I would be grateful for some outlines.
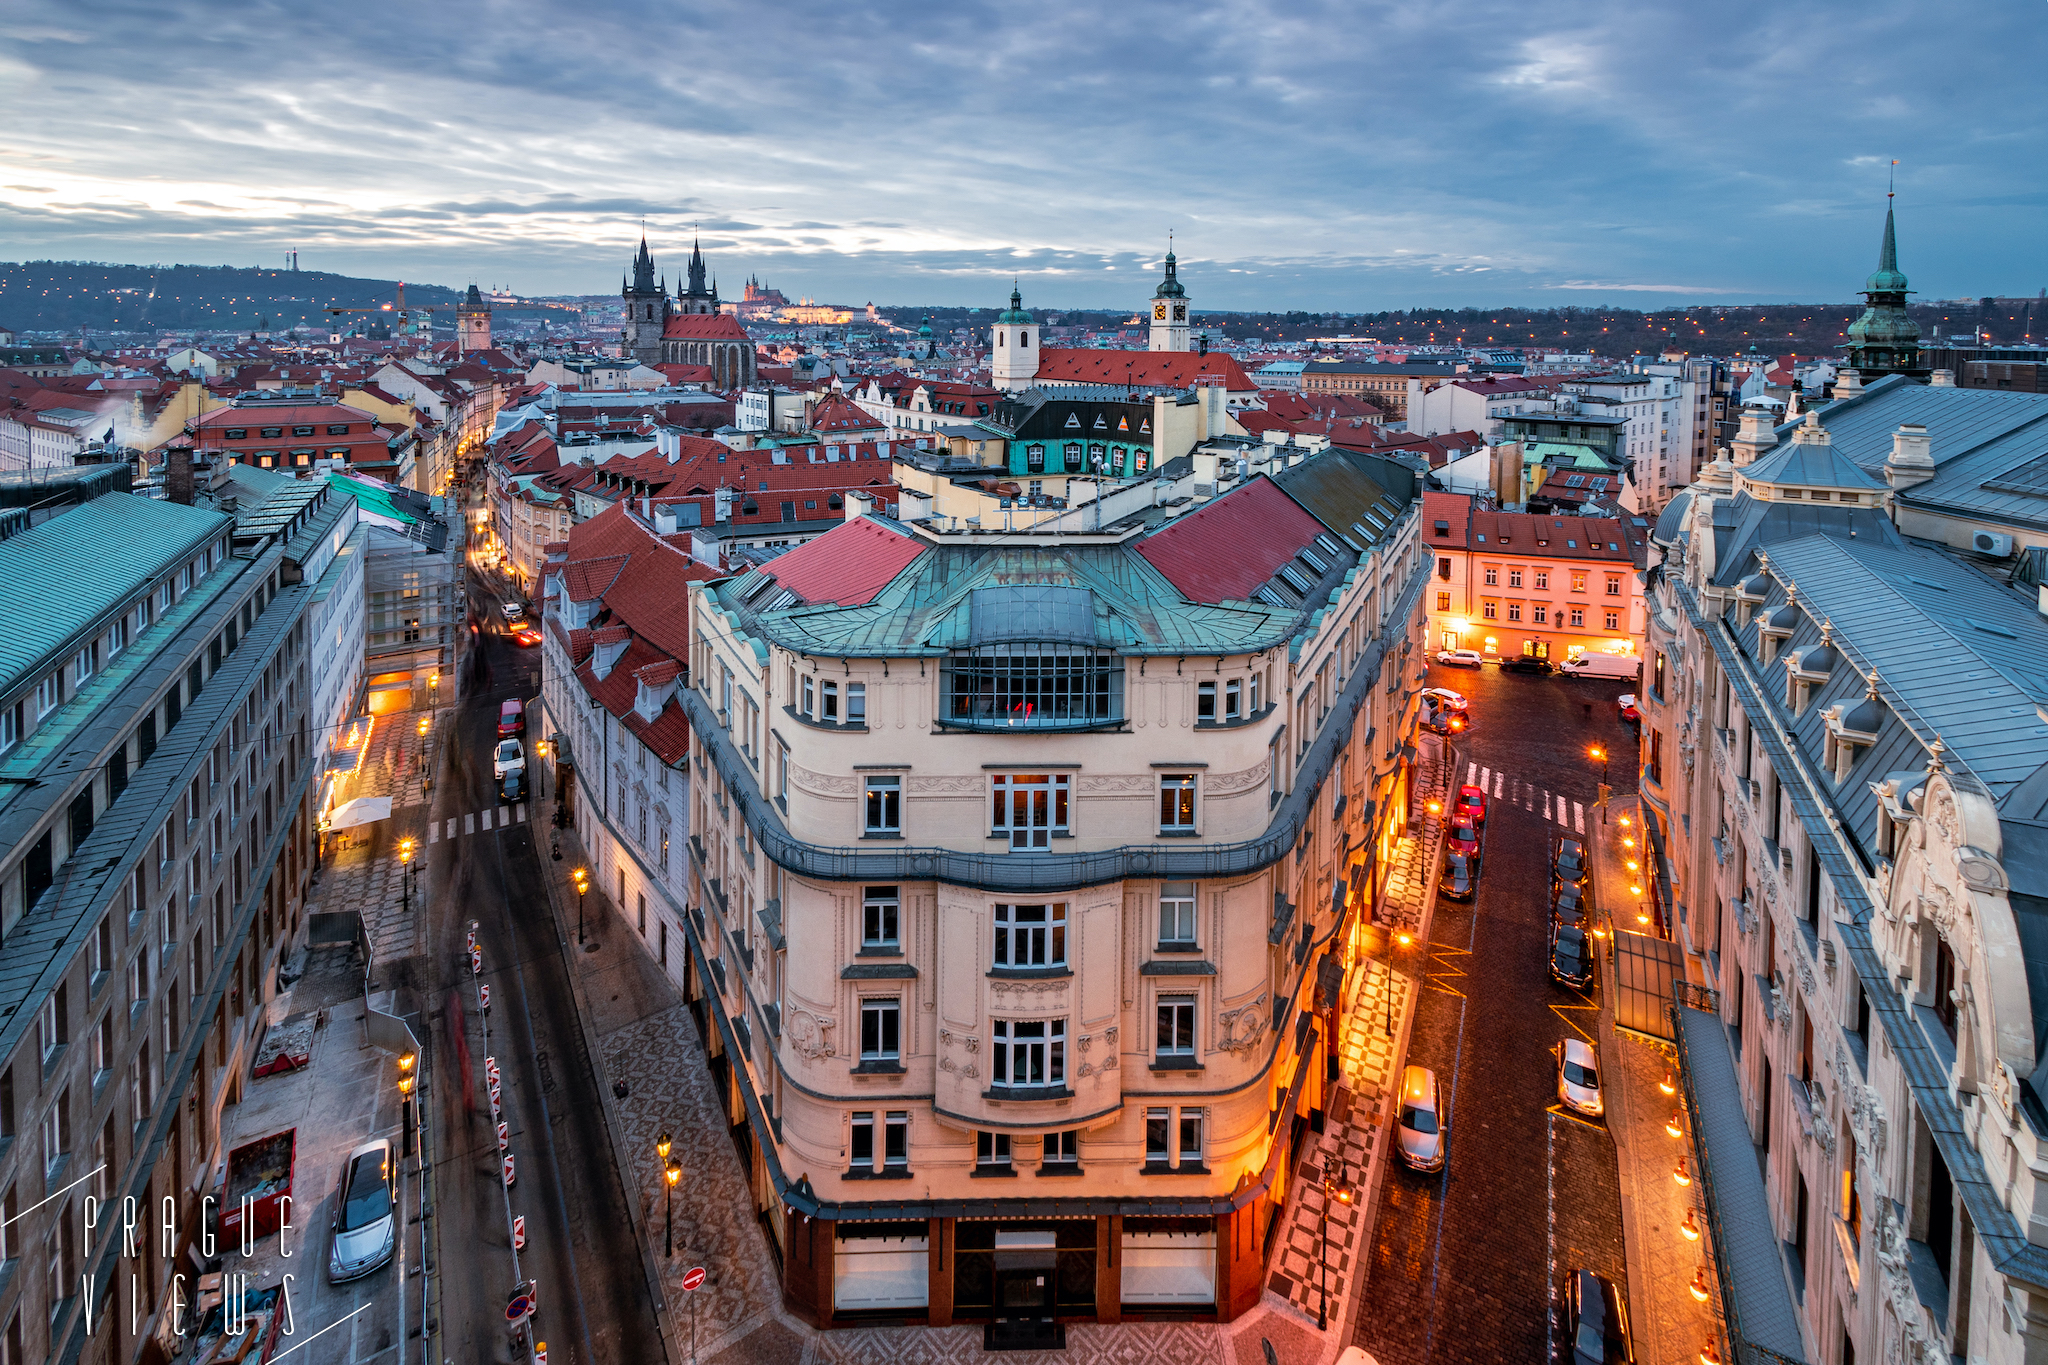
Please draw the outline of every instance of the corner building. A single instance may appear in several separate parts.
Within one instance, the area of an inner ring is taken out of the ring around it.
[[[1071,535],[955,533],[865,515],[742,576],[691,585],[691,664],[677,700],[689,720],[690,878],[685,979],[795,1312],[816,1323],[999,1321],[998,1331],[1161,1313],[1229,1320],[1258,1302],[1269,1243],[1301,1143],[1328,1099],[1333,1025],[1350,993],[1388,854],[1407,821],[1407,737],[1422,669],[1422,558],[1414,473],[1373,457],[1332,450],[1305,464],[1290,487],[1263,476],[1168,521]]]

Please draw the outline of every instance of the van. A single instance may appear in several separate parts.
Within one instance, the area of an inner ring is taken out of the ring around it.
[[[1559,671],[1566,677],[1615,679],[1639,679],[1641,671],[1641,660],[1638,656],[1597,653],[1587,653],[1565,661]]]
[[[519,736],[525,733],[526,726],[523,702],[517,698],[502,703],[497,733],[501,737]]]
[[[1397,1133],[1397,1149],[1403,1162],[1412,1169],[1425,1172],[1439,1171],[1444,1165],[1444,1136],[1439,1107],[1438,1084],[1433,1072],[1425,1067],[1410,1065],[1405,1068],[1402,1078]]]

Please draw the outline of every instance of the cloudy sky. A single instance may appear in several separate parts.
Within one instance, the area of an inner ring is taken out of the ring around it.
[[[0,257],[277,265],[295,247],[305,268],[552,293],[611,291],[644,221],[659,264],[673,270],[697,230],[728,296],[751,271],[787,293],[850,303],[999,303],[1015,274],[1032,305],[1125,307],[1149,291],[1171,229],[1197,306],[1366,310],[1403,306],[1844,300],[1874,263],[1889,161],[1898,158],[1902,265],[1929,297],[2035,292],[2048,284],[2048,5],[2039,0],[1661,3],[1376,3],[1045,0],[917,6],[650,0],[349,0],[11,0],[0,62]]]

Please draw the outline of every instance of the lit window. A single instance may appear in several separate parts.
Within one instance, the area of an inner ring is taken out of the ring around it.
[[[1051,835],[1067,833],[1070,780],[1067,774],[1002,774],[991,777],[991,837],[1007,837],[1013,849],[1049,849]]]
[[[1190,774],[1162,775],[1160,782],[1160,827],[1162,831],[1194,831],[1196,824],[1196,777]]]
[[[865,832],[871,835],[896,835],[901,833],[901,779],[894,776],[865,778]]]

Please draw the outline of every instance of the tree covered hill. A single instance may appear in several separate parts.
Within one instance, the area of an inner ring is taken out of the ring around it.
[[[354,278],[325,272],[200,265],[135,265],[70,261],[0,262],[0,325],[21,332],[79,330],[141,332],[163,329],[278,330],[299,326],[325,331],[330,322],[325,307],[375,307],[395,300],[398,281]],[[406,303],[411,306],[455,303],[460,295],[456,289],[407,282]]]

